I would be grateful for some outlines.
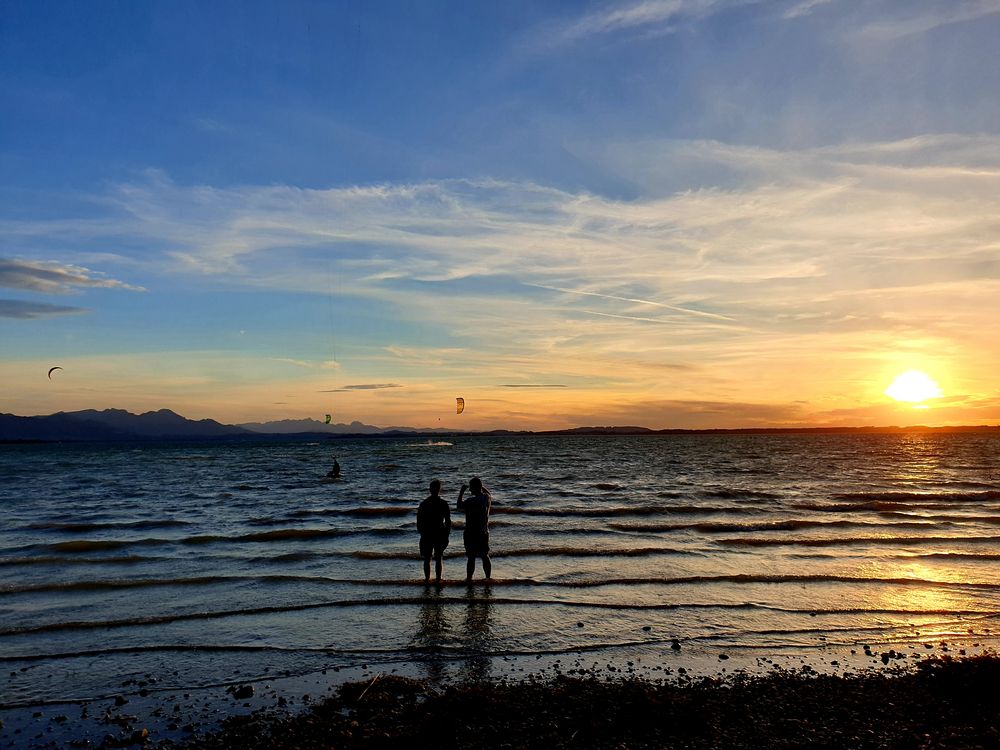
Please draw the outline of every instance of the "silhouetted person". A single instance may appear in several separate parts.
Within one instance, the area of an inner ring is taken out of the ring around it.
[[[464,542],[467,558],[467,581],[471,581],[474,575],[476,558],[482,558],[484,574],[488,580],[491,576],[491,561],[489,557],[489,516],[491,505],[491,495],[478,476],[470,480],[469,485],[463,484],[460,490],[457,502],[457,509],[465,512]],[[471,494],[467,500],[463,498],[467,489]]]
[[[430,484],[431,495],[419,504],[417,515],[417,524],[420,535],[419,547],[422,556],[425,581],[430,582],[430,560],[433,555],[435,562],[436,581],[441,583],[443,568],[443,553],[448,544],[451,527],[451,521],[449,505],[440,495],[442,485],[439,480],[433,480]]]
[[[339,479],[341,475],[341,468],[338,462],[335,457],[332,469],[328,472],[327,477],[334,479]]]

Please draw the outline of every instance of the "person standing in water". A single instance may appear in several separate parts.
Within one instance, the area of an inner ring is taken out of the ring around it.
[[[473,477],[468,483],[461,486],[457,502],[457,509],[465,512],[464,542],[467,558],[467,581],[471,581],[473,577],[477,558],[482,559],[484,574],[487,579],[491,579],[491,561],[489,555],[489,517],[491,505],[491,495],[479,477]],[[471,493],[469,499],[464,499],[464,494],[468,489]]]
[[[443,484],[438,480],[433,480],[430,484],[430,496],[420,503],[417,512],[417,525],[420,536],[419,548],[423,561],[423,568],[426,582],[430,582],[430,560],[433,555],[435,562],[436,582],[441,583],[443,568],[443,554],[448,544],[451,525],[449,504],[439,495]]]

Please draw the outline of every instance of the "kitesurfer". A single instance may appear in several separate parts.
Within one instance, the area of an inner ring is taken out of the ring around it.
[[[487,579],[491,578],[491,561],[489,555],[489,516],[491,505],[491,495],[479,477],[473,477],[468,483],[461,486],[457,502],[457,509],[465,512],[464,542],[467,558],[467,581],[471,582],[475,571],[476,559],[481,558],[483,565],[484,574]],[[463,499],[467,490],[471,492],[469,499]]]
[[[441,481],[435,479],[429,484],[430,496],[420,503],[417,512],[417,525],[420,536],[419,547],[423,562],[425,582],[430,582],[430,560],[433,555],[437,583],[441,582],[443,570],[443,554],[448,544],[451,526],[450,508],[447,502],[440,495],[442,485]]]
[[[335,457],[333,465],[328,475],[331,478],[339,479],[341,476],[341,467],[339,463]]]

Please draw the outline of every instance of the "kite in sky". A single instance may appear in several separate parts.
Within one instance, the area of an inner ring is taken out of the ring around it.
[[[331,424],[332,416],[331,414],[326,414],[325,417],[325,424]]]
[[[54,366],[48,370],[48,377],[51,381],[52,375],[52,373],[56,370],[62,370],[63,368],[59,366]]]
[[[464,411],[465,405],[465,399],[459,396],[456,400],[456,414],[460,414]]]

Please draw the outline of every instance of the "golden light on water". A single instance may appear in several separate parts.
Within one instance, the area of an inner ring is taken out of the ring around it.
[[[918,408],[927,408],[922,402],[929,399],[938,398],[944,395],[937,382],[923,372],[916,370],[909,370],[898,375],[884,393],[897,401],[912,403]]]

